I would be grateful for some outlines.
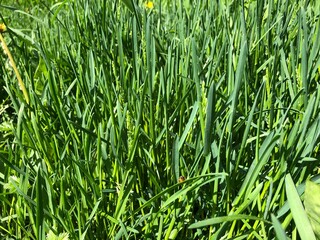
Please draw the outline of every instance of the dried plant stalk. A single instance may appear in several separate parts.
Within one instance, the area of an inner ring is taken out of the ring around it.
[[[29,104],[29,97],[25,86],[23,82],[20,74],[16,66],[15,62],[7,45],[2,35],[6,30],[6,26],[4,24],[0,24],[0,41],[5,54],[8,56],[10,64],[12,67],[15,73],[18,80],[19,85],[21,90],[22,91],[26,102]]]

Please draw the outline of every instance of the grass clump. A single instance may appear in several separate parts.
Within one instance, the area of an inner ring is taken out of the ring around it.
[[[319,183],[318,171],[320,123],[319,112],[320,35],[319,4],[314,1],[249,1],[240,3],[229,1],[160,1],[156,2],[114,1],[67,1],[31,2],[27,9],[0,5],[6,11],[1,16],[8,29],[4,37],[15,60],[30,100],[22,93],[6,57],[2,53],[0,69],[2,88],[0,153],[1,211],[0,233],[2,238],[35,239],[226,239],[236,238],[257,239],[313,238],[318,231],[314,219],[310,224],[308,216],[312,216],[313,201],[304,198],[306,180]],[[303,201],[307,202],[308,212],[304,210]]]

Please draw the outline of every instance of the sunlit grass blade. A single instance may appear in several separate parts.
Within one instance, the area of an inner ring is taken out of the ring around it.
[[[289,203],[290,209],[292,215],[300,236],[302,240],[315,240],[316,238],[315,236],[309,220],[306,213],[300,198],[298,194],[295,186],[290,174],[287,174],[285,179],[286,191],[287,198]]]
[[[257,217],[248,215],[241,214],[233,215],[222,217],[218,217],[201,221],[200,221],[189,226],[189,228],[200,228],[216,224],[233,221],[238,220],[262,220],[262,219]]]

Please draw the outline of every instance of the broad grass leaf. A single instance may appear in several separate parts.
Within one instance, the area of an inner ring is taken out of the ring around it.
[[[320,201],[319,203],[320,195],[320,185],[315,183],[311,181],[307,181],[306,184],[304,203],[307,215],[309,219],[314,232],[315,233],[317,238],[320,239]]]

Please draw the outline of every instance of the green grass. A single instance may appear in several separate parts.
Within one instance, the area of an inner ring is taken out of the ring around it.
[[[0,17],[9,29],[3,35],[16,63],[30,99],[29,104],[20,88],[18,82],[5,54],[0,57],[1,104],[0,145],[0,239],[288,239],[314,239],[320,228],[314,218],[313,209],[318,212],[317,205],[304,185],[319,189],[307,182],[319,183],[320,95],[320,4],[316,1],[265,0],[261,1],[154,1],[154,9],[147,9],[142,1],[108,1],[66,0],[62,1],[32,1],[20,5],[15,2],[0,5]],[[178,184],[178,177],[186,175],[186,180]]]

